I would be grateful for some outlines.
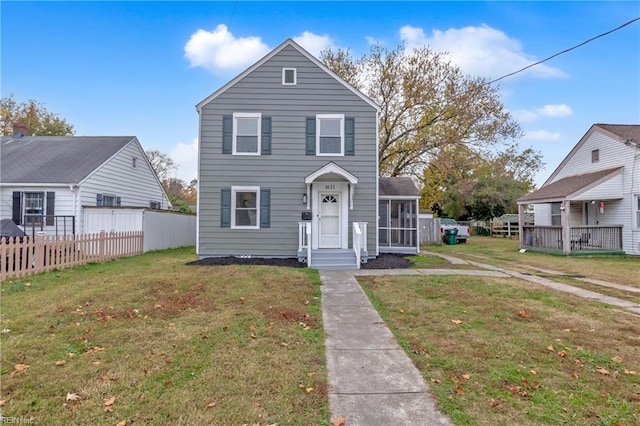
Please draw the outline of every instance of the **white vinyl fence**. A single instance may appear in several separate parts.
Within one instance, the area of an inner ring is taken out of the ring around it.
[[[139,208],[108,208],[85,208],[84,224],[86,233],[134,231],[143,231],[144,237],[144,243],[143,248],[144,252],[156,250],[186,246],[196,246],[196,215],[164,210],[158,210]]]

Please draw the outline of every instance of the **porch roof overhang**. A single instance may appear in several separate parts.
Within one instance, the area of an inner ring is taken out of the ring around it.
[[[330,174],[338,175],[351,184],[358,184],[358,178],[333,162],[331,162],[317,170],[312,173],[305,178],[305,183],[310,184],[320,177],[325,175]]]
[[[622,190],[622,173],[623,167],[615,167],[594,172],[569,176],[558,180],[546,185],[535,191],[517,200],[518,205],[529,204],[535,204],[567,201],[585,201],[595,199],[619,199],[623,197]]]

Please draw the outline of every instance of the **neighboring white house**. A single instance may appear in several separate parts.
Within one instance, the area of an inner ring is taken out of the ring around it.
[[[41,136],[23,136],[1,137],[0,154],[0,219],[10,218],[29,235],[39,232],[58,235],[84,232],[84,206],[125,207],[143,207],[157,209],[166,209],[171,207],[166,193],[152,168],[138,139],[132,136],[113,137]]]
[[[535,213],[535,226],[523,226],[524,221],[520,219],[520,244],[522,248],[558,250],[566,253],[587,252],[622,252],[640,255],[640,125],[594,124],[546,181],[541,188],[519,199],[519,214],[523,216],[526,205],[533,205]]]

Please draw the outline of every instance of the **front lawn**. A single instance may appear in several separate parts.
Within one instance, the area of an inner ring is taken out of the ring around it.
[[[506,279],[453,276],[406,276],[402,277],[358,277],[359,281],[387,324],[427,381],[436,397],[438,405],[457,425],[497,425],[501,424],[534,425],[636,425],[640,423],[640,317],[619,309],[545,289],[514,278]]]
[[[321,322],[319,275],[313,270],[259,266],[185,266],[196,257],[192,249],[178,249],[145,254],[140,256],[65,270],[2,283],[1,314],[1,383],[0,403],[3,417],[32,418],[34,424],[159,425],[172,424],[251,425],[282,424],[305,425],[326,423],[328,417],[323,328]]]

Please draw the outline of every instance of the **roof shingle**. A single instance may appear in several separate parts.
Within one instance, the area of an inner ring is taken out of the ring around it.
[[[539,189],[528,194],[518,200],[518,202],[562,198],[574,193],[579,190],[623,168],[621,167],[615,167],[594,172],[570,176],[563,178],[544,186]]]
[[[410,177],[379,177],[379,196],[410,196],[412,197],[419,196],[419,191]]]
[[[107,137],[51,136],[40,136],[6,137],[2,136],[0,150],[0,183],[48,183],[77,184],[136,137],[130,136]]]

